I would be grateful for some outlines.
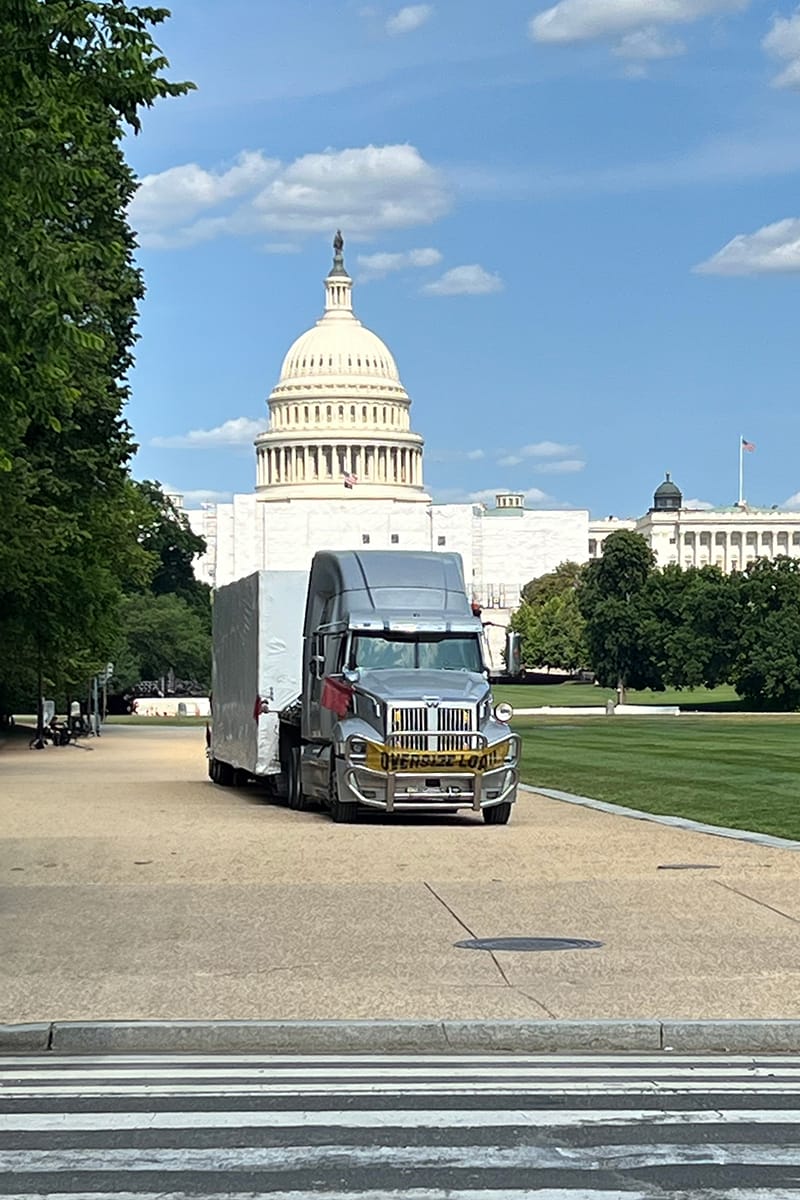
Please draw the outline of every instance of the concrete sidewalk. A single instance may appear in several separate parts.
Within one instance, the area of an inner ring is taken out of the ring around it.
[[[111,727],[99,741],[36,753],[7,746],[0,754],[0,944],[3,948],[0,1021],[259,1018],[263,1019],[412,1018],[448,1019],[725,1018],[800,1018],[800,857],[797,853],[682,831],[524,795],[509,827],[490,828],[469,817],[366,820],[357,826],[335,826],[321,813],[295,814],[269,803],[258,791],[216,789],[206,780],[202,730]],[[453,943],[471,936],[587,937],[604,943],[600,949],[530,954],[460,950]]]

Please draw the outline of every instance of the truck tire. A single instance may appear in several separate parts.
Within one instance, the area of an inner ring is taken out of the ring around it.
[[[287,803],[290,810],[297,811],[306,811],[309,805],[307,797],[303,794],[300,762],[301,752],[300,746],[294,745],[290,747],[286,763],[287,789]]]
[[[483,809],[483,819],[486,824],[491,824],[504,825],[508,823],[511,815],[512,806],[511,802],[505,802]]]
[[[338,786],[335,764],[332,764],[329,788],[329,799],[328,804],[330,815],[334,823],[355,823],[358,819],[358,804],[342,802],[339,797]]]
[[[211,777],[214,783],[221,786],[228,787],[232,786],[234,782],[234,769],[231,764],[219,760],[213,759],[211,765]]]

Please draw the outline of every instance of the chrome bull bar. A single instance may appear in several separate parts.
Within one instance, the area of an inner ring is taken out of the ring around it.
[[[376,770],[366,765],[366,755],[353,755],[351,741],[363,743],[364,739],[355,734],[347,738],[345,745],[345,783],[353,799],[363,806],[391,813],[395,811],[419,811],[446,808],[468,808],[477,813],[506,801],[515,795],[518,782],[517,766],[521,745],[520,736],[508,732],[509,750],[504,760],[486,770],[477,770],[466,767],[448,768],[432,764],[427,774],[439,781],[439,788],[412,788],[427,773],[419,767],[413,771],[393,770]],[[491,749],[486,736],[473,732],[459,734],[464,749],[480,753]],[[364,795],[364,776],[371,777],[385,786],[385,800]],[[483,800],[484,782],[502,774],[497,796]],[[406,750],[402,733],[388,736],[384,745],[404,751],[413,757],[414,750]],[[436,740],[437,732],[430,732],[430,741]]]

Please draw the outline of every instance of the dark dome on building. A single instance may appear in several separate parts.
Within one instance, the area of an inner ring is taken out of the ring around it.
[[[678,510],[682,507],[683,499],[680,488],[671,480],[670,473],[667,472],[664,480],[655,491],[652,511],[673,511]]]

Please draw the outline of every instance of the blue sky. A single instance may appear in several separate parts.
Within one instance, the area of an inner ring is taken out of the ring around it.
[[[800,7],[757,0],[512,0],[442,0],[410,5],[374,1],[172,0],[172,18],[157,32],[175,78],[194,80],[198,91],[152,109],[126,151],[143,183],[132,209],[148,291],[142,310],[129,416],[140,445],[134,472],[185,492],[191,504],[253,489],[253,432],[267,423],[266,401],[289,343],[320,315],[332,233],[342,226],[359,318],[388,342],[413,401],[412,426],[426,438],[425,484],[438,500],[462,500],[506,488],[525,491],[534,506],[586,506],[596,515],[639,515],[668,469],[689,498],[721,505],[736,500],[739,435],[758,445],[747,459],[746,495],[752,504],[800,506],[797,297],[800,269]]]

